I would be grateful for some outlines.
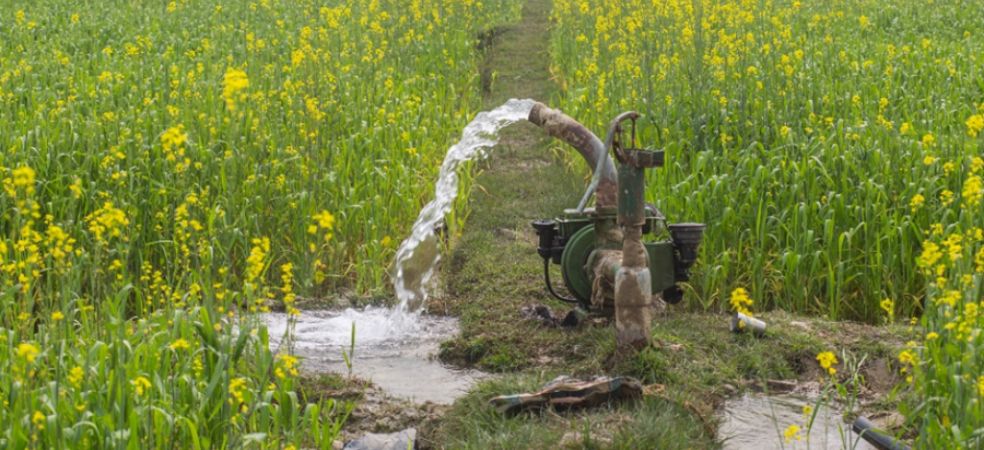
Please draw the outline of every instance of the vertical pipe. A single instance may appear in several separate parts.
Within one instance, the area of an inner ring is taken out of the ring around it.
[[[651,321],[652,317],[651,300],[651,275],[649,270],[648,255],[642,241],[642,228],[645,222],[644,196],[645,176],[644,168],[628,163],[622,163],[618,170],[618,222],[622,229],[623,239],[621,266],[615,276],[615,294],[616,340],[619,349],[640,349],[648,346],[651,340]]]

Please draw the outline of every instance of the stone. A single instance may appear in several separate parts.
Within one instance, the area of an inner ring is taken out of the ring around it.
[[[798,384],[796,380],[784,380],[768,379],[765,384],[769,391],[773,393],[788,393],[793,391],[797,388]]]
[[[564,448],[581,448],[582,441],[582,437],[580,433],[576,431],[570,431],[565,433],[558,444],[559,447]]]
[[[368,433],[358,438],[348,442],[343,448],[343,450],[405,450],[415,448],[416,430],[414,427],[397,432],[384,434],[374,433]]]
[[[882,430],[891,431],[901,428],[905,423],[905,417],[901,414],[895,411],[891,411],[885,413],[873,415],[871,421]]]

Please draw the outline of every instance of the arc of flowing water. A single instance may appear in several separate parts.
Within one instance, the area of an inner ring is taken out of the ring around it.
[[[410,337],[419,338],[419,334],[429,332],[416,314],[428,297],[428,290],[440,257],[440,249],[435,230],[449,212],[458,193],[458,169],[462,163],[483,156],[485,151],[497,144],[497,132],[511,123],[527,119],[535,101],[511,99],[501,106],[489,111],[479,113],[464,129],[460,140],[448,149],[435,185],[435,197],[421,211],[413,226],[411,234],[403,241],[397,251],[392,279],[400,305],[393,309],[368,307],[360,311],[351,308],[341,312],[300,322],[296,331],[308,345],[327,346],[344,346],[349,344],[354,328],[357,342],[373,347],[392,345]],[[266,320],[275,334],[283,335],[290,339],[294,333],[287,315],[266,315]]]
[[[395,315],[418,311],[429,296],[429,290],[440,255],[440,249],[435,230],[449,212],[458,192],[458,169],[462,163],[484,156],[486,150],[494,146],[498,140],[497,132],[508,125],[527,118],[535,102],[529,99],[511,99],[504,104],[490,111],[479,113],[464,129],[460,140],[449,149],[443,162],[435,186],[435,198],[421,210],[413,226],[411,234],[403,241],[397,251],[392,279],[399,303]]]

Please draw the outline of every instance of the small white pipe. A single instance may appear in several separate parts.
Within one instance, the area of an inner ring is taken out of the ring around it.
[[[756,336],[760,337],[764,336],[767,324],[763,321],[750,316],[737,312],[731,317],[730,328],[732,332],[739,333],[749,330]]]

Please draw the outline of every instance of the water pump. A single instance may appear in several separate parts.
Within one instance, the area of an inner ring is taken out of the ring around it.
[[[615,315],[618,347],[641,348],[649,343],[653,295],[660,295],[664,302],[675,304],[682,300],[683,292],[677,283],[689,280],[689,270],[695,262],[704,227],[698,223],[667,224],[665,216],[654,206],[645,204],[645,169],[663,166],[664,152],[635,148],[635,124],[640,115],[635,112],[622,113],[611,121],[604,142],[579,123],[560,112],[537,103],[530,112],[529,120],[544,129],[547,133],[572,145],[594,169],[592,181],[577,207],[565,210],[560,217],[534,221],[532,225],[539,238],[538,253],[544,260],[544,276],[548,291],[559,300],[580,304],[585,309]],[[563,281],[573,298],[558,295],[550,279],[550,263],[560,265]],[[670,239],[643,241],[643,235],[661,236],[667,233]],[[626,122],[630,125],[630,141],[623,144]],[[594,207],[585,207],[592,195],[596,198]],[[609,152],[619,161],[617,170]]]

